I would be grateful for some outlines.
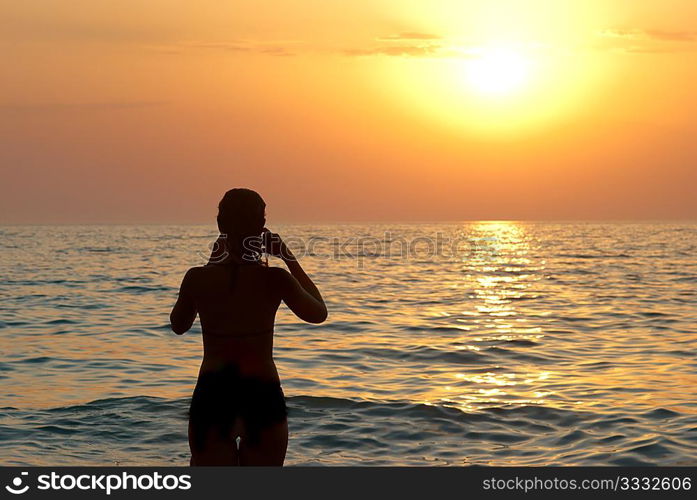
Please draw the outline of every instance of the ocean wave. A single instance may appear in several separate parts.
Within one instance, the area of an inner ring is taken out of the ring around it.
[[[695,225],[536,224],[520,223],[485,228],[476,223],[428,224],[287,226],[282,233],[305,238],[375,236],[389,231],[391,239],[411,240],[441,233],[449,238],[483,242],[472,252],[461,255],[347,258],[328,261],[324,247],[300,259],[326,297],[330,319],[321,325],[304,325],[283,305],[278,311],[274,353],[291,411],[289,464],[422,464],[567,465],[660,464],[694,462],[697,404],[688,388],[697,368],[694,355],[697,269],[692,258],[697,243]],[[3,456],[25,463],[186,463],[186,398],[168,400],[137,395],[171,396],[193,387],[202,354],[199,322],[185,336],[174,336],[167,319],[184,271],[199,262],[218,233],[211,227],[164,226],[78,227],[4,227],[1,293],[6,305],[0,324],[4,342],[0,370],[6,389],[0,405],[9,408],[0,420],[2,436],[16,432]]]
[[[636,414],[629,420],[622,409],[610,414],[533,405],[509,405],[468,410],[445,404],[429,404],[395,400],[375,401],[302,395],[287,397],[291,438],[288,464],[393,464],[415,465],[431,463],[448,464],[509,465],[513,463],[529,465],[599,465],[666,465],[671,463],[697,461],[694,445],[680,441],[677,431],[661,430],[654,425],[657,417],[674,428],[697,425],[697,417],[659,408],[650,414]],[[0,442],[7,451],[4,464],[10,464],[8,457],[23,464],[106,464],[139,465],[157,463],[185,463],[188,457],[186,423],[189,398],[168,399],[142,395],[99,399],[84,403],[46,409],[0,408]],[[386,460],[384,449],[399,450]],[[492,453],[505,444],[507,454]],[[551,446],[555,451],[555,459],[548,455]]]

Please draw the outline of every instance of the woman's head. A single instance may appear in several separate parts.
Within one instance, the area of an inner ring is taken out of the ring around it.
[[[260,236],[265,224],[265,202],[258,193],[249,189],[241,188],[235,188],[226,192],[219,204],[217,220],[219,231],[227,236],[228,241],[240,244],[249,236]]]

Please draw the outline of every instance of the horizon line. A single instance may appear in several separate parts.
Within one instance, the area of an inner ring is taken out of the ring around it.
[[[543,218],[532,218],[528,219],[516,218],[500,218],[484,219],[480,218],[466,219],[394,219],[374,220],[366,219],[344,220],[301,221],[279,221],[267,224],[271,226],[280,225],[309,225],[360,224],[431,224],[484,223],[595,223],[599,224],[606,223],[697,223],[697,217],[687,217],[685,218],[610,218],[606,219],[580,218],[551,219]],[[216,222],[185,222],[181,223],[173,222],[4,222],[0,222],[0,227],[35,226],[215,226]]]

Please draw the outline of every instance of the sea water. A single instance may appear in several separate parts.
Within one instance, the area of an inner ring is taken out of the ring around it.
[[[277,318],[274,353],[289,408],[288,465],[665,465],[697,463],[697,225],[686,223],[615,223],[454,222],[411,224],[280,225],[272,228],[286,238],[326,298],[330,318],[322,325],[303,324],[282,305]],[[189,456],[186,413],[202,354],[200,325],[181,337],[169,330],[168,316],[185,270],[204,263],[217,234],[214,226],[131,226],[0,226],[0,463],[5,465],[187,465]]]

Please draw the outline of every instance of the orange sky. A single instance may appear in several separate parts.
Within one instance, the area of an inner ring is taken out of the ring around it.
[[[269,221],[537,219],[697,219],[697,3],[693,0],[510,0],[506,1],[324,0],[233,1],[131,0],[1,2],[0,12],[0,223],[212,222],[219,197],[231,186],[256,188],[267,200]],[[520,83],[498,95],[493,80],[510,78],[517,60],[524,68]],[[499,49],[512,56],[482,78],[480,62]]]

